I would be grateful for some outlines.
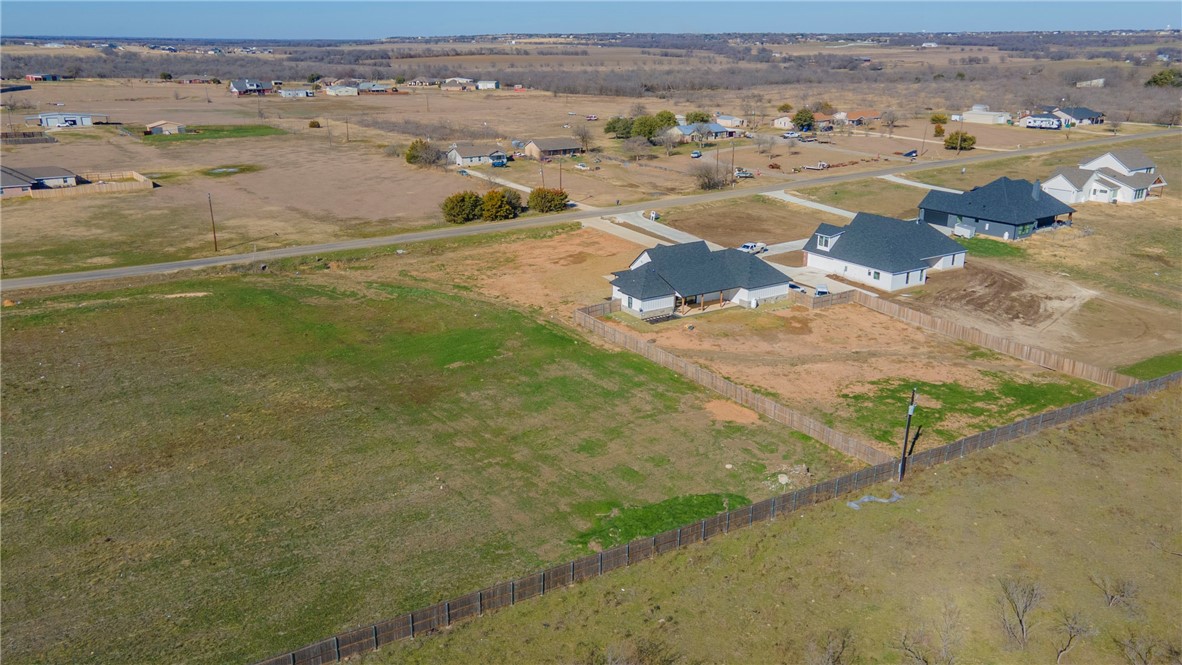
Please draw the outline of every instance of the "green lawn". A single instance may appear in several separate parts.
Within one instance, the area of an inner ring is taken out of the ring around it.
[[[972,238],[956,237],[952,238],[968,250],[969,256],[980,257],[1011,258],[1024,257],[1027,253],[1025,248],[1019,245],[991,239],[981,236],[976,236]]]
[[[918,205],[925,195],[925,190],[876,178],[867,178],[862,180],[818,187],[808,187],[798,190],[799,194],[816,201],[852,212],[864,212],[904,219],[911,219],[918,216]]]
[[[142,140],[146,143],[171,143],[185,141],[257,137],[287,134],[285,130],[267,125],[194,125],[188,126],[186,133],[165,135],[161,134],[143,136]]]
[[[726,493],[731,506],[783,491],[773,482],[779,469],[806,463],[816,479],[847,472],[852,463],[772,422],[747,426],[713,422],[703,404],[718,397],[629,353],[605,350],[555,325],[509,309],[416,286],[419,282],[341,287],[307,267],[301,276],[234,276],[174,282],[131,290],[23,300],[5,310],[3,394],[3,561],[4,660],[13,663],[248,662],[567,559],[583,551],[597,525],[614,533],[645,533],[717,508],[692,496]]]
[[[1118,369],[1121,373],[1144,380],[1152,379],[1182,370],[1182,351],[1176,351],[1152,357],[1131,365]]]
[[[1158,654],[1182,644],[1177,618],[1182,615],[1182,557],[1182,505],[1176,500],[1182,469],[1175,436],[1182,426],[1182,391],[1175,390],[1137,400],[1067,427],[1009,443],[930,470],[912,473],[902,485],[885,484],[864,493],[886,498],[896,488],[904,498],[893,504],[866,504],[855,512],[841,499],[674,553],[458,625],[439,635],[391,645],[360,660],[363,665],[500,662],[509,659],[525,663],[805,663],[828,632],[849,629],[858,658],[849,662],[868,664],[908,664],[899,647],[903,630],[925,634],[928,648],[937,642],[945,606],[949,606],[954,662],[1018,665],[1053,663],[1064,638],[1057,628],[1062,612],[1078,612],[1093,630],[1062,658],[1063,664],[1126,663],[1114,640],[1134,635],[1158,642]],[[1028,648],[1009,647],[997,617],[999,581],[1005,578],[1034,580],[1046,595],[1034,608]],[[1090,578],[1130,581],[1138,590],[1129,603],[1109,606]]]

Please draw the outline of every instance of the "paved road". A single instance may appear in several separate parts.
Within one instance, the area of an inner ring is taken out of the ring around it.
[[[252,253],[209,257],[172,262],[33,277],[0,280],[0,291],[115,279],[253,262],[266,262],[284,258],[315,255],[343,250],[372,248],[542,226],[580,220],[589,216],[588,211],[577,211],[502,222],[451,227],[427,231],[268,250]],[[600,214],[616,215],[658,208],[691,205],[784,190],[796,185],[819,186],[888,175],[955,166],[965,166],[1000,159],[1049,153],[1061,150],[1095,146],[1102,147],[1134,140],[1163,137],[1178,138],[1182,133],[1176,128],[1123,136],[1074,141],[1068,145],[1060,144],[1021,149],[1003,153],[976,154],[934,163],[894,164],[882,169],[810,178],[800,178],[761,185],[599,209]]]

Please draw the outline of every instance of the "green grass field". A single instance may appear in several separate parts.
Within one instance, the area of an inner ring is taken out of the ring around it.
[[[894,183],[876,178],[868,178],[863,180],[820,187],[808,187],[798,190],[799,194],[816,201],[852,212],[864,212],[904,219],[913,219],[919,214],[917,206],[927,191],[915,187]]]
[[[1176,351],[1155,356],[1129,366],[1118,368],[1121,373],[1144,380],[1152,379],[1182,370],[1182,351]]]
[[[904,498],[895,504],[865,504],[857,512],[835,501],[628,568],[456,626],[444,634],[392,645],[360,660],[363,664],[500,662],[557,663],[653,662],[668,663],[806,663],[813,647],[830,631],[850,629],[858,663],[909,663],[899,648],[902,631],[923,632],[929,645],[937,640],[945,605],[954,607],[959,617],[951,622],[955,662],[1018,665],[1053,662],[1064,639],[1057,627],[1062,612],[1078,612],[1094,630],[1064,656],[1062,663],[1126,663],[1114,641],[1133,634],[1155,642],[1158,655],[1182,645],[1182,557],[1182,505],[1176,500],[1182,469],[1176,446],[1182,419],[1182,390],[1175,388],[1078,422],[909,476],[899,490]],[[1032,579],[1045,593],[1032,612],[1033,625],[1026,650],[1010,646],[1001,630],[996,602],[1001,578]],[[1129,603],[1110,606],[1089,577],[1129,580],[1138,590]],[[868,490],[878,497],[890,496],[894,483]]]
[[[102,293],[38,298],[27,296],[4,315],[3,595],[6,663],[248,662],[583,553],[598,527],[608,534],[641,534],[717,508],[710,501],[760,500],[780,491],[776,470],[804,463],[818,479],[853,469],[852,463],[774,423],[743,425],[713,421],[703,404],[717,397],[631,354],[600,349],[562,328],[509,309],[407,283],[342,287],[308,269],[300,276],[225,276]]]
[[[964,247],[972,256],[979,257],[1004,258],[1020,258],[1026,256],[1027,252],[1023,246],[998,240],[993,240],[982,236],[976,237],[970,238],[956,237],[952,238]]]
[[[193,125],[188,127],[186,133],[166,135],[162,134],[148,135],[142,137],[143,142],[151,144],[161,144],[187,141],[259,137],[286,134],[285,130],[266,125],[246,125]]]

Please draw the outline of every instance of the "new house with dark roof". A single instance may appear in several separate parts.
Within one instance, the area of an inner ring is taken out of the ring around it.
[[[965,248],[928,224],[916,221],[907,221],[861,212],[845,227],[821,223],[803,248],[806,266],[872,286],[883,291],[893,291],[925,284],[929,271],[963,268],[966,255]]]
[[[1002,177],[990,183],[959,194],[934,190],[929,192],[919,204],[919,219],[925,223],[950,227],[960,225],[973,228],[976,233],[1011,240],[1028,237],[1038,229],[1052,226],[1062,214],[1070,217],[1075,210],[1052,196],[1043,193],[1039,185],[1025,180]]]
[[[704,241],[671,245],[660,245],[644,251],[633,261],[628,270],[613,273],[612,298],[619,301],[623,311],[645,319],[693,312],[695,308],[703,310],[709,305],[724,306],[729,303],[750,307],[784,298],[789,294],[790,279],[783,273],[755,256],[735,249],[710,250]]]
[[[34,189],[40,189],[66,187],[73,187],[77,185],[77,176],[72,172],[63,168],[50,166],[44,167],[20,167],[0,166],[0,195],[7,196],[26,193]]]
[[[1087,202],[1134,203],[1145,200],[1156,191],[1158,196],[1162,195],[1166,182],[1157,172],[1156,164],[1138,149],[1123,149],[1112,151],[1080,163],[1078,167],[1060,167],[1042,186],[1043,191],[1066,204]]]

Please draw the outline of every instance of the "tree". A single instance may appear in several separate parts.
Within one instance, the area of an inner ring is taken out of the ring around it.
[[[158,75],[161,80],[169,81],[173,79],[173,75],[167,72],[163,72]]]
[[[482,200],[479,194],[471,191],[463,191],[449,196],[442,202],[441,207],[446,221],[455,224],[463,224],[480,218],[482,213]]]
[[[1106,123],[1110,131],[1115,135],[1119,132],[1123,124],[1121,120],[1114,118]]]
[[[797,154],[796,148],[798,147],[798,140],[794,138],[786,140],[786,144],[788,148],[789,155]]]
[[[830,115],[834,113],[836,109],[829,101],[821,101],[819,102],[815,102],[809,105],[809,107],[812,111]]]
[[[940,124],[936,124],[933,130],[934,136],[938,138],[945,136],[945,129],[944,125]]]
[[[590,149],[592,138],[592,132],[589,126],[585,124],[581,124],[573,126],[572,133],[573,137],[578,140],[583,151],[586,152]]]
[[[1127,579],[1115,579],[1105,576],[1091,575],[1088,580],[1104,594],[1106,606],[1111,607],[1118,605],[1130,606],[1138,591],[1135,583]]]
[[[645,105],[640,102],[636,102],[630,107],[628,117],[635,118],[639,116],[647,114],[647,109]]]
[[[660,129],[664,129],[677,126],[677,122],[676,115],[670,111],[664,110],[657,113],[654,117],[657,122]]]
[[[900,638],[899,648],[904,657],[904,661],[910,665],[955,665],[963,639],[963,627],[961,623],[959,609],[951,601],[945,601],[939,624],[936,628],[934,637],[923,624],[916,631],[904,630]]]
[[[488,221],[497,221],[515,218],[519,214],[521,207],[521,199],[518,191],[503,189],[494,189],[486,193],[482,200],[481,211],[481,219]]]
[[[723,188],[727,184],[728,179],[719,173],[716,168],[708,164],[700,163],[691,168],[690,174],[694,179],[699,189],[706,190],[714,190]]]
[[[704,123],[697,123],[694,128],[694,136],[695,136],[700,148],[704,148],[709,134],[711,130],[710,129],[708,123],[702,122]]]
[[[785,114],[790,113],[794,108],[792,104],[788,103],[782,103],[777,107],[777,111]]]
[[[308,128],[317,128],[317,129],[322,127],[321,123],[317,120],[310,120],[308,124]]]
[[[651,144],[649,140],[642,136],[634,136],[624,142],[622,146],[623,152],[628,155],[633,159],[638,160],[643,156],[650,154],[651,150]]]
[[[539,187],[532,190],[528,198],[528,207],[531,211],[545,213],[562,211],[566,208],[569,197],[565,191],[557,188],[543,188]]]
[[[318,73],[312,73],[307,76],[306,81],[309,85],[317,82],[318,80],[322,78],[322,75]]]
[[[658,135],[658,144],[666,149],[666,156],[672,155],[674,150],[681,142],[681,138],[678,133],[667,130]]]
[[[793,115],[792,123],[798,130],[806,130],[811,129],[815,121],[814,113],[808,109],[801,109]]]
[[[949,116],[945,113],[933,113],[930,117],[930,124],[947,124],[949,121]]]
[[[659,121],[654,116],[642,115],[637,117],[633,118],[631,128],[631,137],[642,137],[647,140],[653,139],[661,128]]]
[[[446,156],[444,152],[423,139],[415,139],[407,148],[405,152],[405,158],[408,164],[420,166],[432,166],[441,164],[444,160]]]
[[[712,118],[708,112],[704,111],[691,111],[685,114],[686,122],[688,124],[695,124],[711,122]]]
[[[1166,68],[1156,73],[1149,78],[1145,84],[1146,87],[1182,87],[1182,71],[1171,68]]]
[[[976,141],[975,137],[963,131],[958,131],[953,132],[945,137],[944,144],[946,150],[972,150]]]
[[[1056,646],[1056,664],[1061,665],[1064,656],[1082,640],[1096,632],[1092,625],[1078,613],[1072,613],[1062,612],[1056,628],[1061,637],[1061,641]]]
[[[1005,578],[1000,581],[1000,592],[997,598],[1000,623],[1008,639],[1021,648],[1025,648],[1028,643],[1031,626],[1030,614],[1043,599],[1045,595],[1041,585],[1030,580],[1013,578]]]
[[[848,627],[838,630],[830,631],[820,640],[811,642],[805,662],[809,665],[848,665],[856,661],[852,632]]]
[[[888,130],[888,136],[893,137],[893,132],[895,127],[899,121],[899,114],[893,110],[886,110],[881,114],[880,119],[884,126],[886,126]]]
[[[1126,637],[1113,637],[1114,642],[1122,655],[1130,665],[1151,665],[1156,661],[1157,649],[1159,644],[1156,639],[1130,628]]]
[[[620,116],[616,116],[608,120],[604,125],[604,133],[613,135],[615,138],[624,139],[631,136],[633,123],[632,119]]]
[[[754,144],[756,147],[758,152],[764,154],[768,153],[775,143],[775,139],[773,136],[764,134],[757,134],[754,140]]]

